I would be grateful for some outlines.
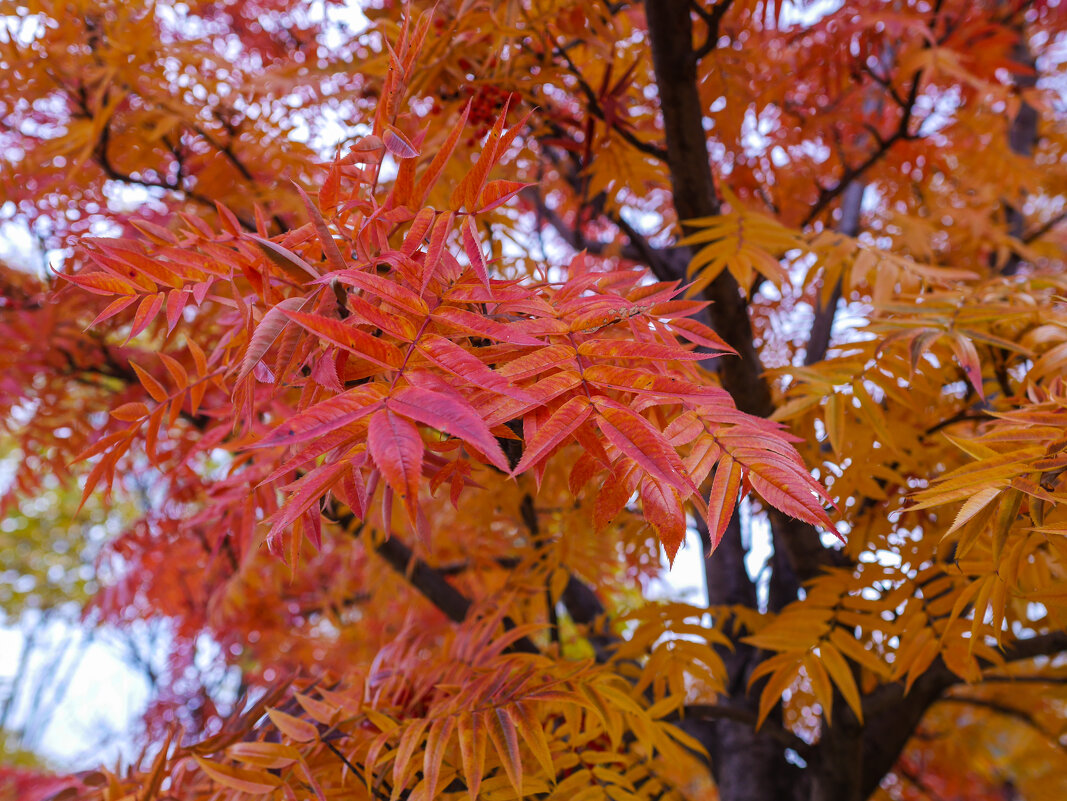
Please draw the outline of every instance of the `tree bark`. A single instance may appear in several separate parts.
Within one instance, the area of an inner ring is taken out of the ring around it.
[[[720,204],[713,180],[703,125],[703,111],[697,88],[697,60],[692,48],[693,32],[690,0],[656,0],[645,4],[653,61],[663,118],[674,205],[679,221],[719,214]],[[772,799],[801,798],[792,792],[802,784],[785,758],[784,747],[767,734],[755,731],[749,724],[723,719],[695,727],[691,731],[709,750],[712,770],[722,801],[768,801]],[[721,359],[720,376],[724,388],[731,394],[740,410],[766,418],[775,409],[769,387],[764,380],[745,299],[734,277],[724,270],[705,291],[714,328],[741,357]],[[744,567],[744,550],[737,513],[711,561],[705,567],[711,605],[737,603],[755,607],[755,589]],[[761,658],[756,649],[738,642],[734,650],[723,653],[728,671],[728,704],[755,713],[758,691],[748,692],[748,679]],[[684,278],[684,258],[679,260],[683,267],[679,275],[658,276],[670,280]],[[792,775],[792,783],[782,780]]]

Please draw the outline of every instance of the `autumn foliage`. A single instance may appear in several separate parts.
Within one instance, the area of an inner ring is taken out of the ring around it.
[[[116,627],[165,617],[174,633],[137,762],[60,781],[60,797],[95,799],[671,799],[1060,798],[1065,790],[1064,703],[1067,417],[1064,210],[1067,200],[1064,10],[1053,2],[854,2],[835,9],[759,1],[385,3],[357,22],[343,2],[179,2],[0,2],[3,213],[41,233],[51,269],[0,268],[0,444],[13,476],[3,500],[8,520],[60,485],[79,495],[56,516],[72,527],[100,508],[122,509],[122,528],[103,549],[85,619]],[[707,595],[684,604],[645,597],[664,570],[666,562],[703,562]],[[205,641],[217,647],[210,672],[196,658]]]

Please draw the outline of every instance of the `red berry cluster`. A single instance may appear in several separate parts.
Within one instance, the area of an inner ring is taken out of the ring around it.
[[[472,98],[471,107],[468,119],[475,128],[476,134],[472,139],[479,139],[486,135],[491,127],[498,117],[507,101],[510,108],[514,108],[521,99],[519,93],[511,92],[497,85],[488,84],[476,87],[470,86],[465,87],[463,93]]]
[[[470,122],[475,125],[492,124],[499,115],[505,101],[509,100],[513,105],[520,97],[516,94],[496,85],[484,85],[476,87],[468,86],[464,88],[464,93],[473,98],[469,118]]]
[[[491,83],[478,86],[467,85],[458,93],[444,93],[439,96],[440,101],[451,101],[464,96],[471,98],[471,106],[468,121],[474,128],[474,132],[467,140],[467,145],[472,146],[480,139],[486,135],[500,114],[506,100],[510,109],[514,109],[521,100],[521,95]],[[437,117],[442,111],[442,103],[436,100],[431,109],[431,114]]]

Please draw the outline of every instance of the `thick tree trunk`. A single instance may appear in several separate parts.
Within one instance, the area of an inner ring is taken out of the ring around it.
[[[897,698],[899,708],[883,707],[877,727],[864,728],[840,698],[832,726],[825,730],[806,767],[799,768],[786,758],[786,746],[766,730],[780,721],[773,713],[762,731],[740,720],[686,721],[680,725],[708,748],[711,769],[722,801],[864,801],[892,765],[927,706],[941,692],[930,678],[931,685],[905,699]],[[656,0],[646,4],[652,54],[663,118],[674,205],[679,220],[716,215],[720,205],[712,177],[697,83],[697,60],[693,50],[690,0]],[[754,344],[746,302],[734,278],[725,271],[705,291],[716,331],[741,354],[739,359],[723,360],[721,381],[740,409],[752,414],[768,417],[775,407]],[[812,527],[781,515],[771,515],[771,526],[781,551],[776,576],[789,586],[774,586],[772,602],[776,610],[795,598],[799,582],[812,577],[832,559]],[[705,563],[709,605],[756,606],[755,589],[744,567],[745,551],[736,514],[713,558]],[[728,669],[727,697],[719,702],[755,718],[760,686],[749,687],[750,674],[765,656],[747,644],[735,643],[735,649],[719,651]],[[842,224],[852,234],[857,226],[862,186],[857,183],[849,191]],[[662,279],[684,278],[684,258],[681,275],[658,275]],[[879,736],[888,735],[880,748]]]
[[[675,210],[679,220],[716,215],[720,210],[709,163],[701,104],[697,89],[697,62],[692,49],[692,25],[690,0],[657,0],[646,4],[653,61],[662,109]],[[787,761],[783,745],[764,732],[756,732],[751,725],[728,719],[686,727],[707,747],[711,758],[711,767],[722,801],[774,801],[806,798],[799,792],[806,785]],[[739,353],[740,359],[722,359],[720,379],[741,410],[766,417],[774,410],[769,388],[764,381],[745,300],[738,283],[725,271],[707,288],[705,295],[714,302],[710,310],[715,330]],[[713,558],[706,563],[709,603],[756,605],[755,589],[746,572],[739,521],[736,514]],[[754,648],[738,643],[734,650],[721,651],[729,674],[727,703],[755,716],[759,688],[748,691],[748,679],[761,658]]]

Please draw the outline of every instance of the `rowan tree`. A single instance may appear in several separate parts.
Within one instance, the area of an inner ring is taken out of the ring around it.
[[[1055,0],[860,0],[835,8],[754,0],[508,0],[368,5],[363,27],[338,2],[5,0],[0,82],[4,214],[39,234],[53,269],[43,274],[4,266],[0,321],[4,449],[15,473],[4,506],[39,550],[50,546],[44,532],[121,509],[122,529],[105,543],[88,612],[114,627],[165,617],[174,632],[141,760],[69,778],[63,798],[683,799],[1060,798],[1066,789],[1064,700],[1067,419],[1064,219],[1067,215],[1064,12]],[[645,597],[664,569],[665,558],[704,563],[707,597],[686,604]],[[218,646],[211,671],[195,660],[205,641]],[[680,551],[688,530],[703,544]]]

